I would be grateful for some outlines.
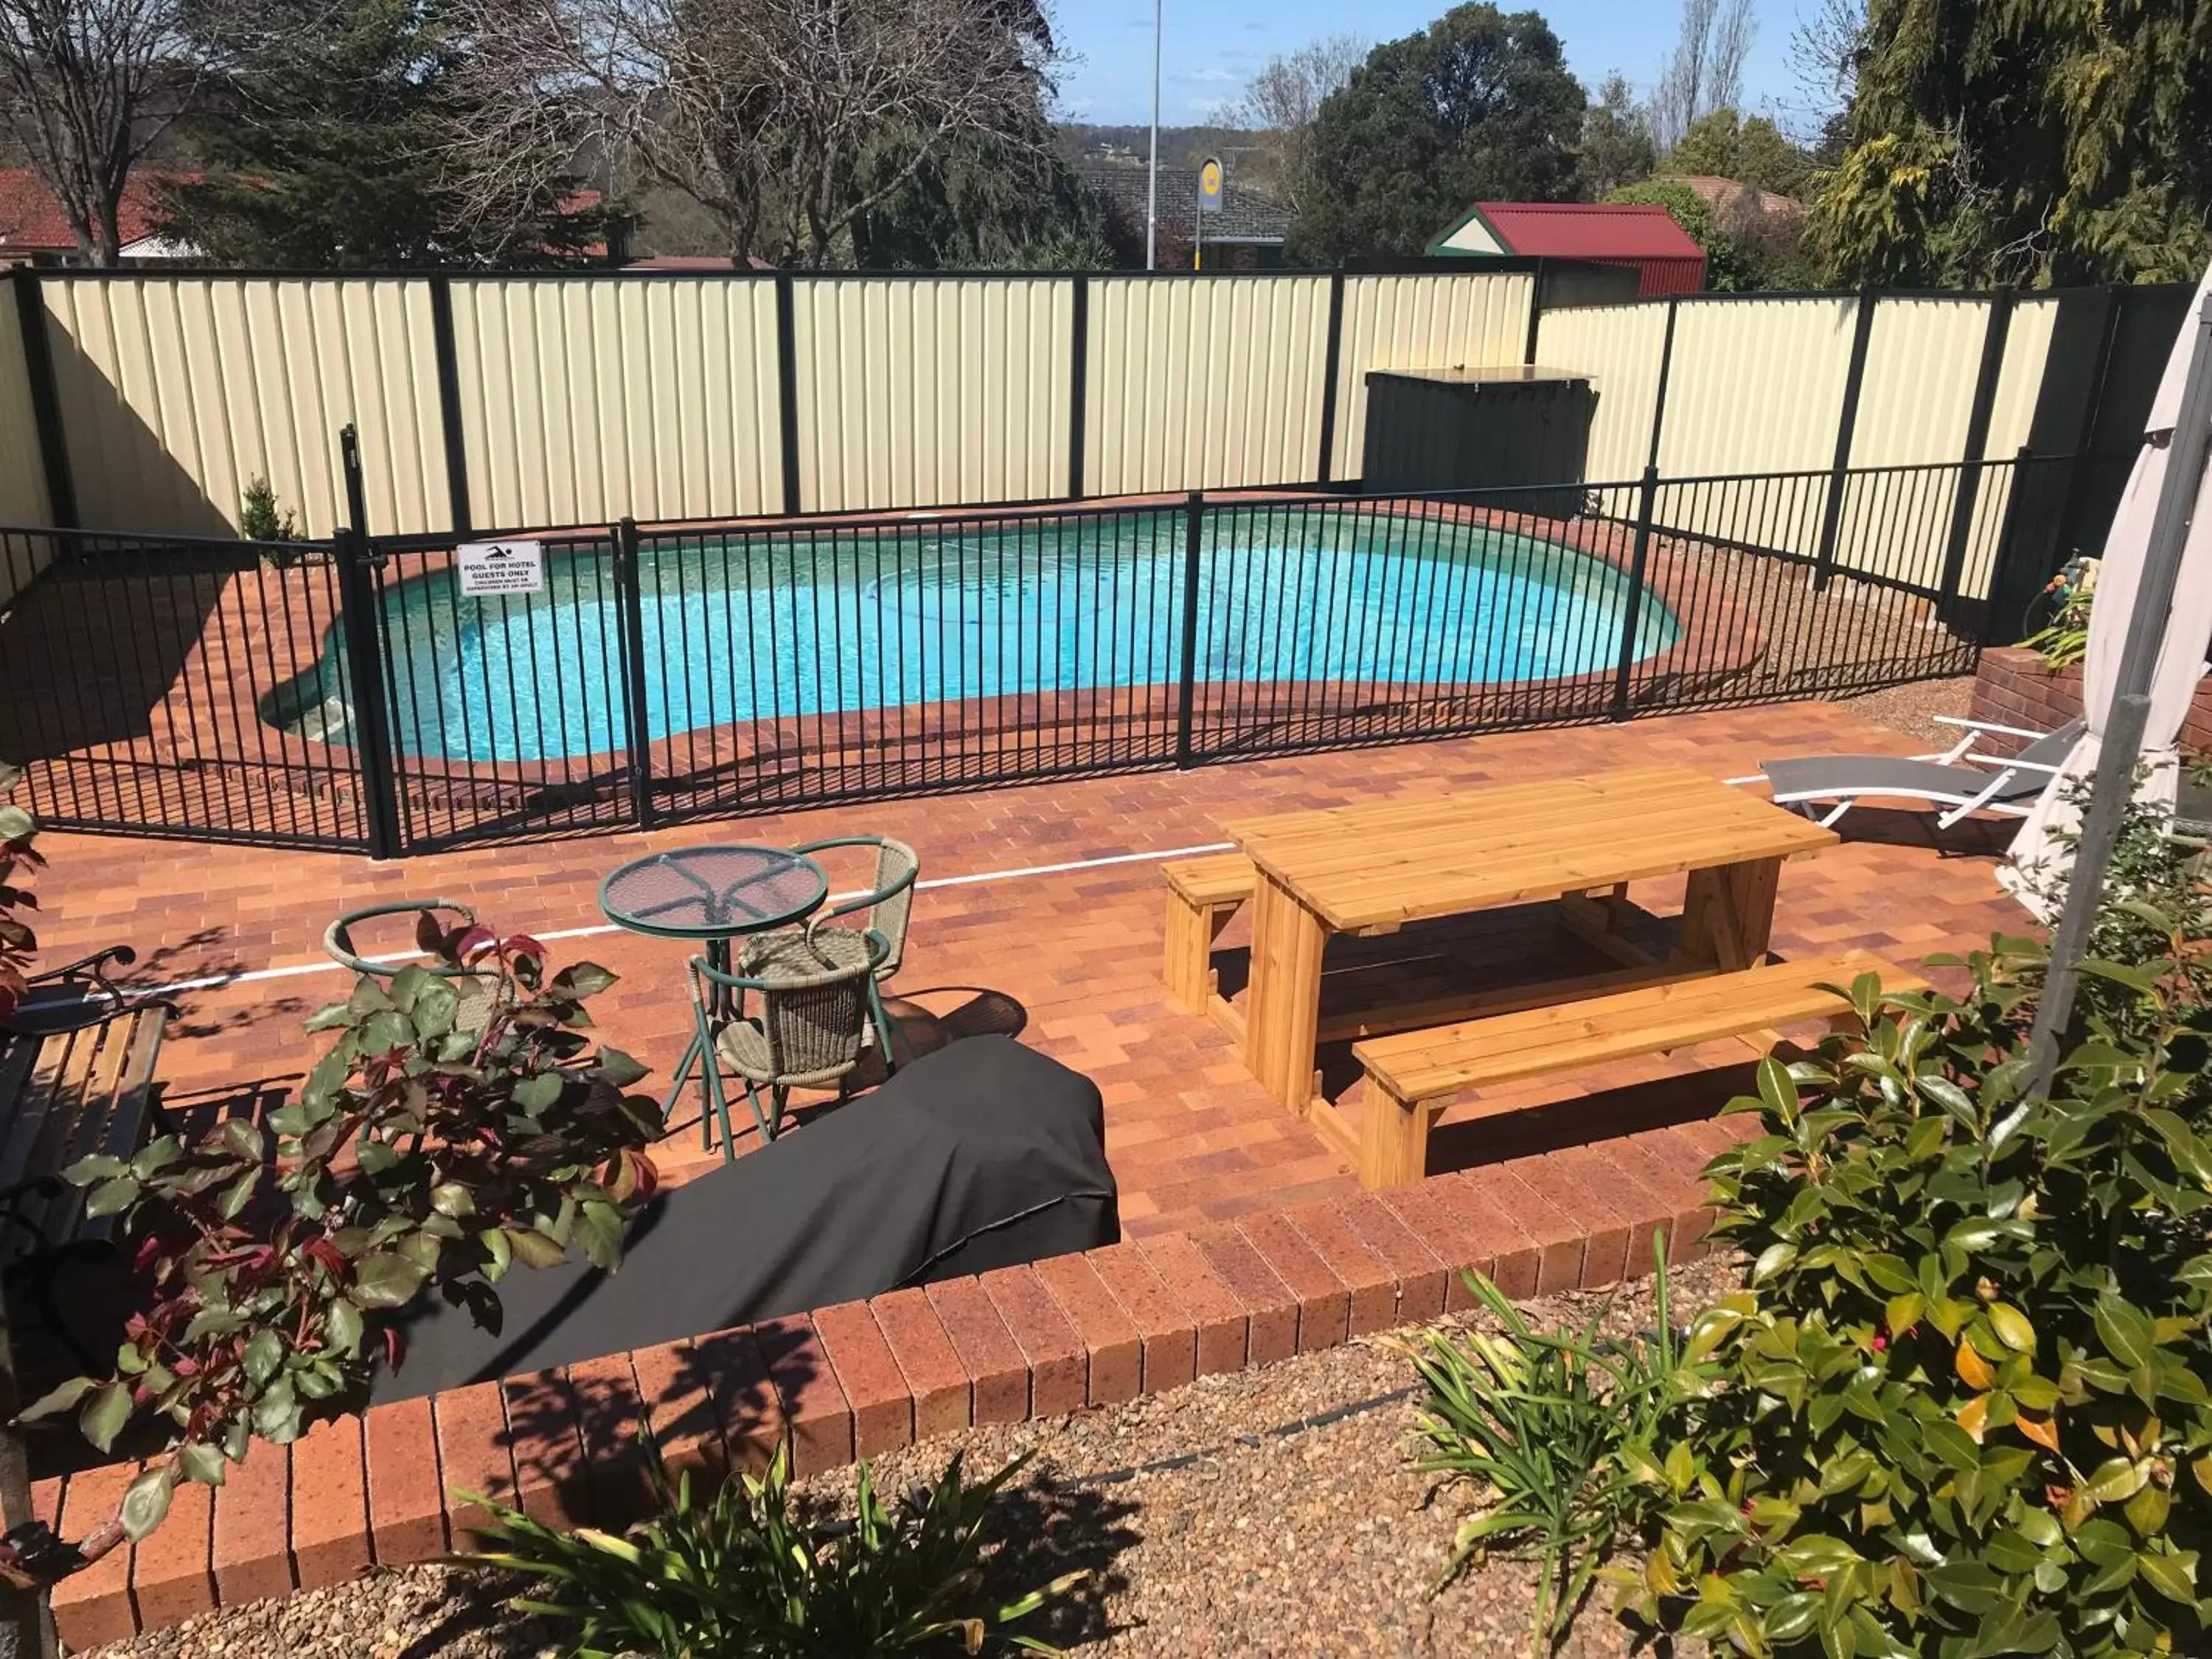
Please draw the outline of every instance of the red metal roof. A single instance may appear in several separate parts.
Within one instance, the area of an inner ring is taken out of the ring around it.
[[[1508,254],[1575,259],[1637,270],[1640,297],[1697,293],[1704,287],[1705,253],[1663,207],[1654,205],[1511,203],[1483,202],[1467,217],[1481,219]],[[1432,246],[1431,252],[1459,251]]]
[[[1704,260],[1703,251],[1662,206],[1650,205],[1482,202],[1478,210],[1512,253],[1519,255],[1621,260],[1660,258]]]
[[[60,204],[33,171],[25,168],[0,168],[0,255],[75,252],[76,238]],[[152,190],[157,179],[191,178],[198,175],[138,173],[129,178],[118,214],[119,240],[126,246],[148,237],[157,213]]]

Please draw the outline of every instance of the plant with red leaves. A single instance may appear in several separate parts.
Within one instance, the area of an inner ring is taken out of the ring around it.
[[[348,1000],[315,1013],[307,1029],[337,1036],[295,1098],[258,1124],[234,1118],[191,1145],[163,1134],[131,1159],[86,1158],[69,1169],[93,1216],[125,1212],[155,1295],[129,1327],[112,1379],[76,1378],[24,1413],[27,1418],[76,1407],[83,1433],[104,1451],[136,1417],[167,1419],[169,1445],[131,1488],[115,1525],[133,1539],[158,1526],[179,1478],[218,1486],[255,1436],[282,1443],[296,1438],[315,1413],[361,1395],[376,1364],[400,1363],[399,1312],[433,1291],[496,1331],[500,1280],[514,1264],[554,1266],[575,1245],[602,1269],[620,1265],[625,1207],[650,1197],[658,1179],[647,1151],[662,1128],[658,1103],[627,1091],[645,1071],[618,1049],[591,1048],[585,1003],[615,978],[588,962],[546,975],[544,946],[526,935],[501,937],[477,926],[447,932],[426,913],[417,939],[434,965],[360,977]]]
[[[37,945],[36,935],[17,912],[37,909],[36,898],[21,882],[27,873],[44,865],[33,845],[37,824],[29,813],[19,807],[0,802],[0,1022],[11,1018],[27,990],[27,969]],[[11,769],[0,763],[0,793],[14,781]]]

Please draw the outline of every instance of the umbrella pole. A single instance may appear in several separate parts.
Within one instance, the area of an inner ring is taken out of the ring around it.
[[[2208,300],[2195,323],[2195,340],[2140,582],[2125,635],[2112,717],[2103,735],[2089,802],[2083,814],[2064,905],[2051,939],[2049,969],[2030,1036],[2028,1075],[2021,1105],[1992,1131],[1992,1146],[2006,1139],[2025,1117],[2027,1102],[2047,1095],[2058,1064],[2060,1037],[2069,1024],[2089,936],[2103,900],[2105,880],[2136,786],[2135,775],[2148,718],[2151,685],[2212,443],[2212,300]]]

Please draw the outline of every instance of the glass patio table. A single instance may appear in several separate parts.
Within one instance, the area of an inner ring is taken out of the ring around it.
[[[820,906],[828,894],[828,878],[819,865],[802,855],[782,848],[750,845],[711,845],[661,852],[620,866],[602,880],[599,905],[609,921],[626,930],[653,937],[702,942],[708,965],[725,974],[731,972],[732,939],[801,921]],[[703,1038],[695,1019],[693,1034],[680,1061],[663,1109],[672,1110],[696,1067],[706,1101]],[[702,1114],[712,1135],[712,1102],[707,1099]],[[733,1010],[720,1005],[712,1011],[717,1018],[728,1018]],[[712,994],[726,1006],[727,991],[718,986]]]

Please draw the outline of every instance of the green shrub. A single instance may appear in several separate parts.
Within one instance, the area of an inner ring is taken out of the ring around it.
[[[257,475],[247,483],[243,492],[240,520],[240,534],[246,540],[268,543],[296,540],[299,534],[296,516],[289,508],[281,508],[274,488],[265,476]]]
[[[980,1564],[992,1502],[1027,1460],[1019,1458],[982,1482],[966,1485],[957,1453],[933,1488],[909,1492],[894,1508],[884,1504],[865,1462],[859,1468],[854,1517],[846,1524],[806,1520],[794,1511],[787,1453],[781,1449],[764,1475],[727,1481],[710,1503],[696,1500],[688,1470],[673,1486],[647,1433],[647,1470],[659,1514],[620,1538],[586,1528],[565,1534],[477,1498],[496,1518],[480,1535],[498,1547],[460,1562],[554,1582],[553,1598],[524,1595],[511,1605],[574,1625],[576,1654],[650,1653],[674,1659],[856,1659],[947,1649],[979,1654],[991,1632],[1028,1616],[1085,1578],[1076,1572],[1007,1603],[994,1605],[985,1592]],[[1056,1651],[1032,1637],[1001,1634],[1011,1646],[1042,1654]]]
[[[2088,963],[2157,1015],[2125,1030],[2090,1004],[2048,1100],[2021,1100],[2034,947],[2001,944],[1971,958],[1972,994],[1883,997],[1869,975],[1850,988],[1863,1030],[1828,1037],[1808,1061],[1760,1064],[1757,1097],[1731,1105],[1759,1115],[1761,1134],[1713,1166],[1723,1235],[1753,1259],[1747,1284],[1692,1324],[1692,1351],[1710,1347],[1723,1371],[1666,1467],[1675,1498],[1644,1573],[1623,1587],[1626,1611],[1744,1652],[1866,1656],[2207,1652],[2203,1553],[2212,1528],[2212,1354],[2207,1348],[2212,1167],[2204,1073],[2209,1018],[2176,952],[2143,964]]]
[[[1658,1333],[1621,1343],[1600,1337],[1602,1309],[1580,1333],[1534,1331],[1491,1280],[1469,1273],[1469,1287],[1506,1329],[1504,1336],[1474,1334],[1463,1341],[1436,1331],[1406,1346],[1430,1393],[1419,1430],[1428,1446],[1419,1468],[1483,1483],[1495,1497],[1492,1506],[1462,1524],[1443,1583],[1492,1548],[1536,1561],[1540,1566],[1532,1650],[1540,1656],[1557,1646],[1617,1538],[1644,1528],[1659,1507],[1656,1447],[1674,1421],[1676,1401],[1698,1392],[1690,1359],[1671,1333],[1663,1246],[1656,1241]]]

